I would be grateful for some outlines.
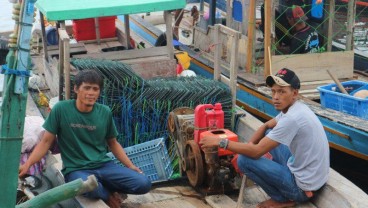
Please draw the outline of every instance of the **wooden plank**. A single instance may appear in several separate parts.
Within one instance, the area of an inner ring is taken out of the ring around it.
[[[79,55],[75,55],[72,57],[77,58],[95,58],[99,59],[116,60],[125,60],[139,58],[150,57],[159,56],[163,56],[163,55],[167,56],[167,48],[168,47],[164,46],[162,47],[158,47],[141,49],[131,50],[120,51],[116,51],[100,53],[94,53]]]
[[[330,52],[332,51],[332,47],[333,31],[333,26],[335,18],[335,0],[329,0],[329,16],[328,23],[327,40],[327,51]]]
[[[223,208],[236,207],[236,202],[232,200],[232,199],[225,195],[213,195],[205,197],[206,202],[213,208]]]
[[[329,177],[326,189],[322,189],[320,195],[312,202],[318,207],[324,207],[328,208],[339,207],[343,208],[348,207],[368,207],[368,197],[366,193],[356,186],[351,182],[333,169],[330,169]]]
[[[78,42],[79,43],[74,43],[70,44],[70,48],[75,48],[84,47],[85,45],[84,43],[80,43]],[[47,46],[48,51],[57,50],[59,49],[59,46],[57,45],[50,45],[52,46]]]
[[[156,77],[175,77],[176,75],[176,60],[148,60],[147,58],[144,60],[140,61],[136,59],[131,61],[135,61],[135,63],[130,63],[132,68],[134,72],[144,79],[148,79]]]
[[[222,44],[221,44],[219,36],[220,36],[220,25],[218,24],[215,25],[214,36],[214,44],[215,48],[214,55],[214,80],[218,80],[217,81],[220,79],[221,69],[220,65],[221,59]]]
[[[353,45],[354,38],[353,36],[354,30],[356,10],[356,0],[350,0],[348,3],[347,19],[346,34],[346,49],[349,50],[353,50],[354,44]]]
[[[172,17],[171,12],[167,11],[164,11],[164,17],[166,24],[166,40],[167,44],[166,46],[167,50],[167,54],[170,59],[174,59],[174,55],[173,40],[172,20]]]
[[[162,187],[153,188],[150,192],[143,195],[128,195],[128,198],[123,202],[122,207],[130,207],[151,208],[155,207],[159,208],[166,207],[191,208],[210,208],[210,206],[204,203],[201,199],[201,195],[196,192],[190,187],[186,185],[178,185],[174,186]]]
[[[332,70],[339,79],[344,78],[353,78],[353,71],[354,51],[345,51],[343,52],[333,52],[317,53],[309,54],[287,55],[280,55],[272,57],[272,65],[274,69],[278,69],[286,67],[292,69],[298,76],[301,82],[312,81],[324,80],[331,79],[326,70]]]
[[[265,19],[264,30],[264,48],[265,50],[271,47],[271,26],[272,10],[271,12],[272,2],[270,1],[265,1],[264,8]],[[264,62],[265,60],[264,69],[264,77],[266,77],[271,74],[271,67],[270,69],[271,64],[270,62],[271,58],[269,57],[269,53],[265,51],[264,54]]]
[[[253,66],[253,62],[254,58],[253,59],[254,49],[255,30],[255,13],[256,5],[255,7],[256,2],[252,0],[251,0],[249,6],[249,13],[248,18],[249,16],[248,22],[249,20],[248,27],[247,52],[246,56],[247,54],[246,61],[247,59],[246,66],[246,71],[249,72],[251,71],[251,67]],[[247,20],[242,20],[245,21]]]
[[[87,52],[86,48],[84,47],[81,47],[77,48],[70,48],[69,53],[70,51],[70,56],[82,54],[86,54]],[[51,58],[55,58],[54,57],[58,58],[59,56],[59,51],[55,50],[51,50],[53,51],[49,51],[48,53]]]
[[[81,206],[81,207],[86,208],[91,208],[89,207],[98,208],[109,208],[109,206],[105,204],[102,200],[94,199],[90,199],[85,197],[79,196],[75,197],[75,198]]]
[[[320,92],[316,89],[311,89],[307,90],[299,90],[300,95],[301,94],[308,93],[316,93]]]
[[[301,86],[312,85],[322,85],[329,84],[333,83],[333,80],[329,79],[327,80],[316,81],[306,82],[301,82]]]

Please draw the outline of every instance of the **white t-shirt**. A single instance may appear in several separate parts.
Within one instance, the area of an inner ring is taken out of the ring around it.
[[[304,191],[311,191],[318,190],[321,186],[327,182],[329,171],[330,162],[329,161],[329,150],[328,141],[325,132],[321,123],[315,114],[304,104],[298,101],[296,101],[288,110],[285,114],[281,112],[276,117],[277,124],[270,132],[267,137],[273,140],[289,147],[292,155],[288,161],[288,166],[293,174],[294,174],[297,185]]]

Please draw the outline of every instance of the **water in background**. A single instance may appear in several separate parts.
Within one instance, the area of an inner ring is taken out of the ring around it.
[[[7,0],[0,0],[0,33],[3,32],[12,31],[14,28],[14,20],[12,20],[12,10],[13,4],[11,3]]]

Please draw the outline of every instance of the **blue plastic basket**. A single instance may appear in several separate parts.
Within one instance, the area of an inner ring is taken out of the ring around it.
[[[157,139],[140,144],[124,148],[127,154],[127,155],[134,164],[141,169],[144,173],[152,182],[157,181],[161,181],[169,179],[173,173],[173,167],[172,169],[170,158],[167,151],[164,138]],[[111,152],[106,154],[117,163],[121,164],[114,156]]]
[[[323,86],[317,87],[320,92],[320,97],[321,105],[327,108],[329,108],[356,116],[360,117],[364,119],[368,119],[368,99],[364,99],[352,96],[353,95],[347,95],[340,92],[336,84],[331,84]],[[353,81],[349,81],[341,83],[344,88],[348,88],[347,93],[353,94],[356,90],[360,89],[368,84],[368,83],[360,81],[355,80]]]

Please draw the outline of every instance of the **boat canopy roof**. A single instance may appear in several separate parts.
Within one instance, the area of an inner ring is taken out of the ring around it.
[[[143,13],[149,12],[160,11],[172,10],[184,8],[186,4],[186,0],[51,0],[37,0],[36,6],[44,15],[48,20],[53,21],[57,21],[79,19],[91,18],[109,16]]]

